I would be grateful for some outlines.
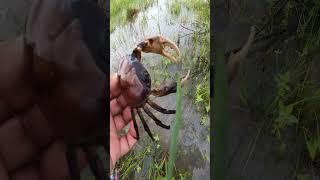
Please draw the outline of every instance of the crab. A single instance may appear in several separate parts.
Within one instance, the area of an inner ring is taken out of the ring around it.
[[[131,55],[124,57],[121,61],[117,72],[117,76],[123,93],[122,94],[131,108],[131,114],[135,129],[136,133],[136,139],[139,140],[139,133],[137,124],[135,116],[135,109],[142,123],[145,130],[153,141],[155,140],[146,122],[141,109],[159,126],[165,129],[170,129],[170,126],[164,124],[152,113],[147,104],[152,108],[161,113],[166,114],[175,114],[175,110],[169,110],[162,107],[152,101],[149,97],[151,95],[158,97],[166,96],[177,91],[177,85],[176,81],[173,81],[167,85],[165,85],[156,89],[151,89],[151,80],[150,76],[148,72],[141,62],[141,52],[159,54],[167,58],[174,63],[179,62],[176,58],[166,51],[165,52],[165,47],[168,46],[176,52],[179,57],[180,55],[180,51],[176,44],[167,38],[162,35],[151,37],[146,39],[135,47]],[[189,70],[188,74],[181,79],[182,85],[188,78],[190,72]]]

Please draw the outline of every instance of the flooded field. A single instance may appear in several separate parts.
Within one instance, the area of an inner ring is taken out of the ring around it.
[[[142,62],[145,66],[150,74],[152,79],[152,86],[157,87],[174,79],[176,72],[184,76],[190,69],[191,73],[191,77],[187,84],[183,87],[182,106],[182,127],[180,131],[178,152],[176,164],[176,168],[178,173],[176,177],[188,179],[210,179],[209,164],[210,151],[209,126],[209,118],[207,113],[203,113],[195,102],[194,96],[198,85],[207,83],[209,86],[209,79],[202,78],[200,73],[195,72],[194,68],[202,49],[200,40],[197,40],[194,34],[199,33],[203,33],[201,28],[197,24],[197,15],[192,8],[185,7],[183,1],[158,0],[153,2],[151,6],[145,10],[141,11],[130,21],[125,25],[116,27],[110,36],[111,57],[110,68],[111,72],[116,72],[121,57],[131,54],[134,47],[145,38],[161,34],[166,37],[177,43],[181,52],[180,62],[175,65],[159,55],[142,53]],[[156,135],[156,142],[152,142],[142,127],[142,123],[138,122],[139,130],[142,135],[141,139],[135,146],[134,150],[121,161],[121,163],[128,163],[133,157],[139,155],[147,149],[148,151],[137,160],[134,168],[131,167],[130,172],[126,177],[129,179],[149,179],[148,173],[154,164],[154,159],[161,159],[165,160],[168,149],[170,136],[170,130],[163,129],[155,124],[152,120],[148,120],[148,124],[151,130]],[[152,98],[156,103],[168,109],[175,109],[175,104],[176,98],[175,93],[167,96],[159,98]],[[175,115],[166,115],[153,111],[158,118],[165,124],[172,124],[175,118]],[[163,153],[156,153],[153,151],[158,151]],[[124,173],[125,168],[121,170]]]
[[[229,1],[228,6],[225,1],[219,0],[215,5],[216,12],[215,17],[216,23],[215,30],[220,33],[215,36],[225,36],[226,52],[241,47],[248,37],[250,26],[254,25],[258,29],[255,43],[242,67],[239,75],[229,88],[230,110],[229,150],[227,163],[228,179],[247,180],[264,180],[275,179],[280,180],[295,179],[300,180],[319,179],[319,139],[318,115],[319,111],[319,43],[319,4],[312,1],[306,1],[299,3],[292,1],[263,1],[257,0]],[[299,18],[307,15],[307,19]]]

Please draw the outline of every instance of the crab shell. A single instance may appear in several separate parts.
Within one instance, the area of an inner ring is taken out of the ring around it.
[[[138,59],[132,56],[126,56],[122,58],[119,66],[118,77],[123,94],[122,92],[122,94],[126,100],[128,104],[129,105],[135,107],[139,106],[144,103],[148,96],[150,95],[151,91],[151,79],[149,74],[145,67],[138,61]]]

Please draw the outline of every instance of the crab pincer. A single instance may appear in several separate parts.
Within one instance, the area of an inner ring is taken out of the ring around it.
[[[175,63],[179,61],[173,56],[165,50],[166,45],[167,46],[174,50],[177,54],[178,58],[180,55],[180,51],[176,44],[169,39],[163,36],[155,36],[146,39],[138,45],[138,47],[141,46],[141,50],[146,53],[152,53],[159,54],[167,58],[173,62]]]

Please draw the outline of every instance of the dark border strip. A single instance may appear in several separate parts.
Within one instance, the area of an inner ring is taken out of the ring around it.
[[[108,0],[106,0],[106,30],[105,34],[106,46],[106,56],[107,68],[106,72],[107,76],[106,75],[107,81],[107,100],[111,99],[110,98],[110,1]],[[106,148],[107,154],[106,158],[107,170],[108,174],[110,171],[110,136],[109,138],[110,132],[110,125],[109,120],[110,122],[110,116],[107,115],[108,114],[110,114],[110,103],[106,103],[107,113],[106,116],[106,126],[106,132],[105,132],[107,139],[105,140],[106,142]]]

